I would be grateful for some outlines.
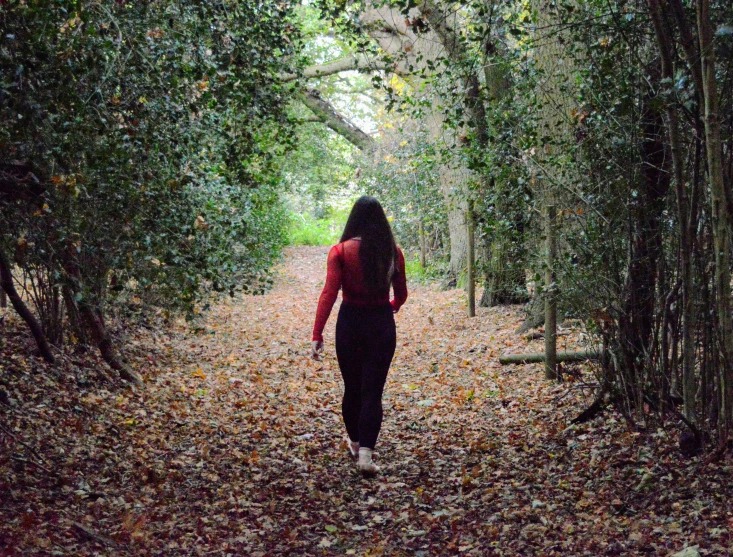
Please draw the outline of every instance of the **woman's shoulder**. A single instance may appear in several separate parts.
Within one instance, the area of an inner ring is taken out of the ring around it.
[[[359,244],[362,239],[358,237],[354,237],[338,243],[331,248],[333,250],[337,250],[341,252],[347,247],[355,244]]]
[[[344,253],[345,248],[349,243],[354,241],[350,239],[343,242],[339,242],[331,247],[329,253],[329,257],[341,257]]]
[[[342,243],[340,243],[333,245],[329,250],[329,256],[335,255],[339,255],[342,251],[343,248]]]

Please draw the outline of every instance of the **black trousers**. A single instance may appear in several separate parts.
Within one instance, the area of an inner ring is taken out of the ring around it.
[[[391,306],[369,307],[360,307],[341,304],[336,327],[336,353],[345,388],[342,404],[342,413],[348,435],[352,441],[358,441],[361,447],[374,448],[381,426],[383,414],[381,399],[388,372],[396,347],[396,335],[394,318]]]

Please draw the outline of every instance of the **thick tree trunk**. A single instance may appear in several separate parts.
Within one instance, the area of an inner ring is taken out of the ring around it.
[[[54,363],[55,359],[50,346],[44,334],[41,326],[33,314],[24,303],[17,291],[14,285],[10,263],[2,250],[0,248],[0,286],[7,295],[11,302],[15,310],[25,322],[29,328],[36,342],[43,359],[50,363]]]
[[[433,75],[439,71],[448,50],[443,43],[445,36],[441,36],[433,22],[425,32],[416,33],[410,21],[415,21],[429,15],[414,8],[407,17],[398,10],[387,6],[372,6],[360,13],[360,19],[366,31],[396,63],[397,71],[405,74],[409,70],[415,77],[407,79],[416,81],[420,79],[422,72]],[[465,269],[467,258],[467,230],[465,222],[467,192],[466,187],[472,176],[465,162],[458,157],[447,155],[438,165],[438,175],[447,215],[450,251],[450,261],[449,276],[445,284],[454,284],[457,278]],[[424,88],[416,87],[417,94],[429,97],[429,105],[436,107],[427,114],[431,139],[439,145],[439,151],[454,153],[462,148],[457,139],[455,131],[446,132],[443,110],[435,101],[438,94],[436,90],[429,86]],[[443,14],[437,11],[434,16],[441,20]],[[438,28],[444,24],[437,21]],[[451,31],[446,27],[445,32]]]
[[[558,26],[556,4],[549,0],[532,0],[531,4],[537,15],[533,40],[533,54],[540,77],[534,89],[538,100],[537,119],[538,124],[537,135],[541,142],[536,145],[535,154],[530,157],[533,195],[543,209],[551,205],[571,207],[573,202],[563,197],[562,186],[578,178],[572,175],[575,161],[569,160],[567,153],[572,150],[556,146],[576,144],[573,112],[575,107],[577,86],[573,73],[573,65],[583,63],[567,56],[566,44],[573,39]],[[528,317],[520,330],[526,330],[546,322],[545,300],[543,296],[528,305]],[[554,141],[543,141],[542,137],[551,137]],[[542,222],[538,228],[546,226],[546,222]]]
[[[447,212],[448,229],[450,245],[450,264],[449,269],[450,279],[454,281],[465,271],[468,251],[468,237],[466,223],[467,202],[465,192],[465,184],[469,179],[469,173],[467,169],[458,167],[449,163],[444,163],[439,166],[438,170],[444,202]],[[434,129],[430,131],[436,141],[444,141],[442,123],[434,120],[433,127],[440,127],[440,130]]]
[[[523,233],[524,229],[524,215],[505,201],[501,195],[495,196],[497,205],[495,209],[502,218],[513,221],[513,230],[501,233],[483,234],[484,246],[482,250],[484,254],[485,287],[480,303],[481,307],[525,303],[529,300],[525,276],[528,266],[525,254]],[[485,55],[484,64],[484,80],[488,95],[488,103],[499,103],[511,92],[510,77],[505,67],[497,61],[497,45],[489,39],[484,46]],[[492,181],[488,186],[489,191],[496,191],[499,185]]]
[[[513,246],[508,238],[498,236],[484,249],[485,257],[484,265],[486,269],[485,286],[479,306],[484,307],[493,307],[499,305],[520,304],[528,302],[529,296],[527,289],[525,275],[526,271],[523,258],[514,261],[511,256]],[[542,325],[542,320],[537,324],[532,326]]]
[[[460,33],[456,28],[461,26],[456,11],[435,0],[419,0],[415,3],[439,40],[447,55],[456,68],[468,67],[469,56]],[[463,103],[469,116],[468,126],[475,136],[479,148],[486,148],[488,141],[488,127],[485,109],[481,95],[479,78],[476,71],[467,71],[462,77],[464,96]],[[468,262],[470,245],[468,227],[461,226],[451,230],[451,272],[456,275],[461,272]],[[458,191],[462,201],[457,207],[460,212],[454,218],[459,221],[466,221],[468,212],[468,205],[465,201],[470,197],[467,187],[472,175],[467,169],[462,169],[462,182]],[[454,141],[450,148],[459,149],[463,148]]]

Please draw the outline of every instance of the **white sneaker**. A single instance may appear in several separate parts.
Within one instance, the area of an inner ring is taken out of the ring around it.
[[[356,442],[352,441],[347,437],[345,441],[350,454],[352,458],[357,458],[358,456],[359,451],[360,447],[359,446],[359,442]]]
[[[380,468],[372,461],[372,450],[365,447],[359,447],[357,466],[363,477],[372,477],[379,472]]]

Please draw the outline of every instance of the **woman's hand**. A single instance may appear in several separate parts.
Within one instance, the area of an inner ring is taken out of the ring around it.
[[[320,360],[320,356],[323,351],[323,342],[321,341],[312,341],[312,358],[317,361]]]

